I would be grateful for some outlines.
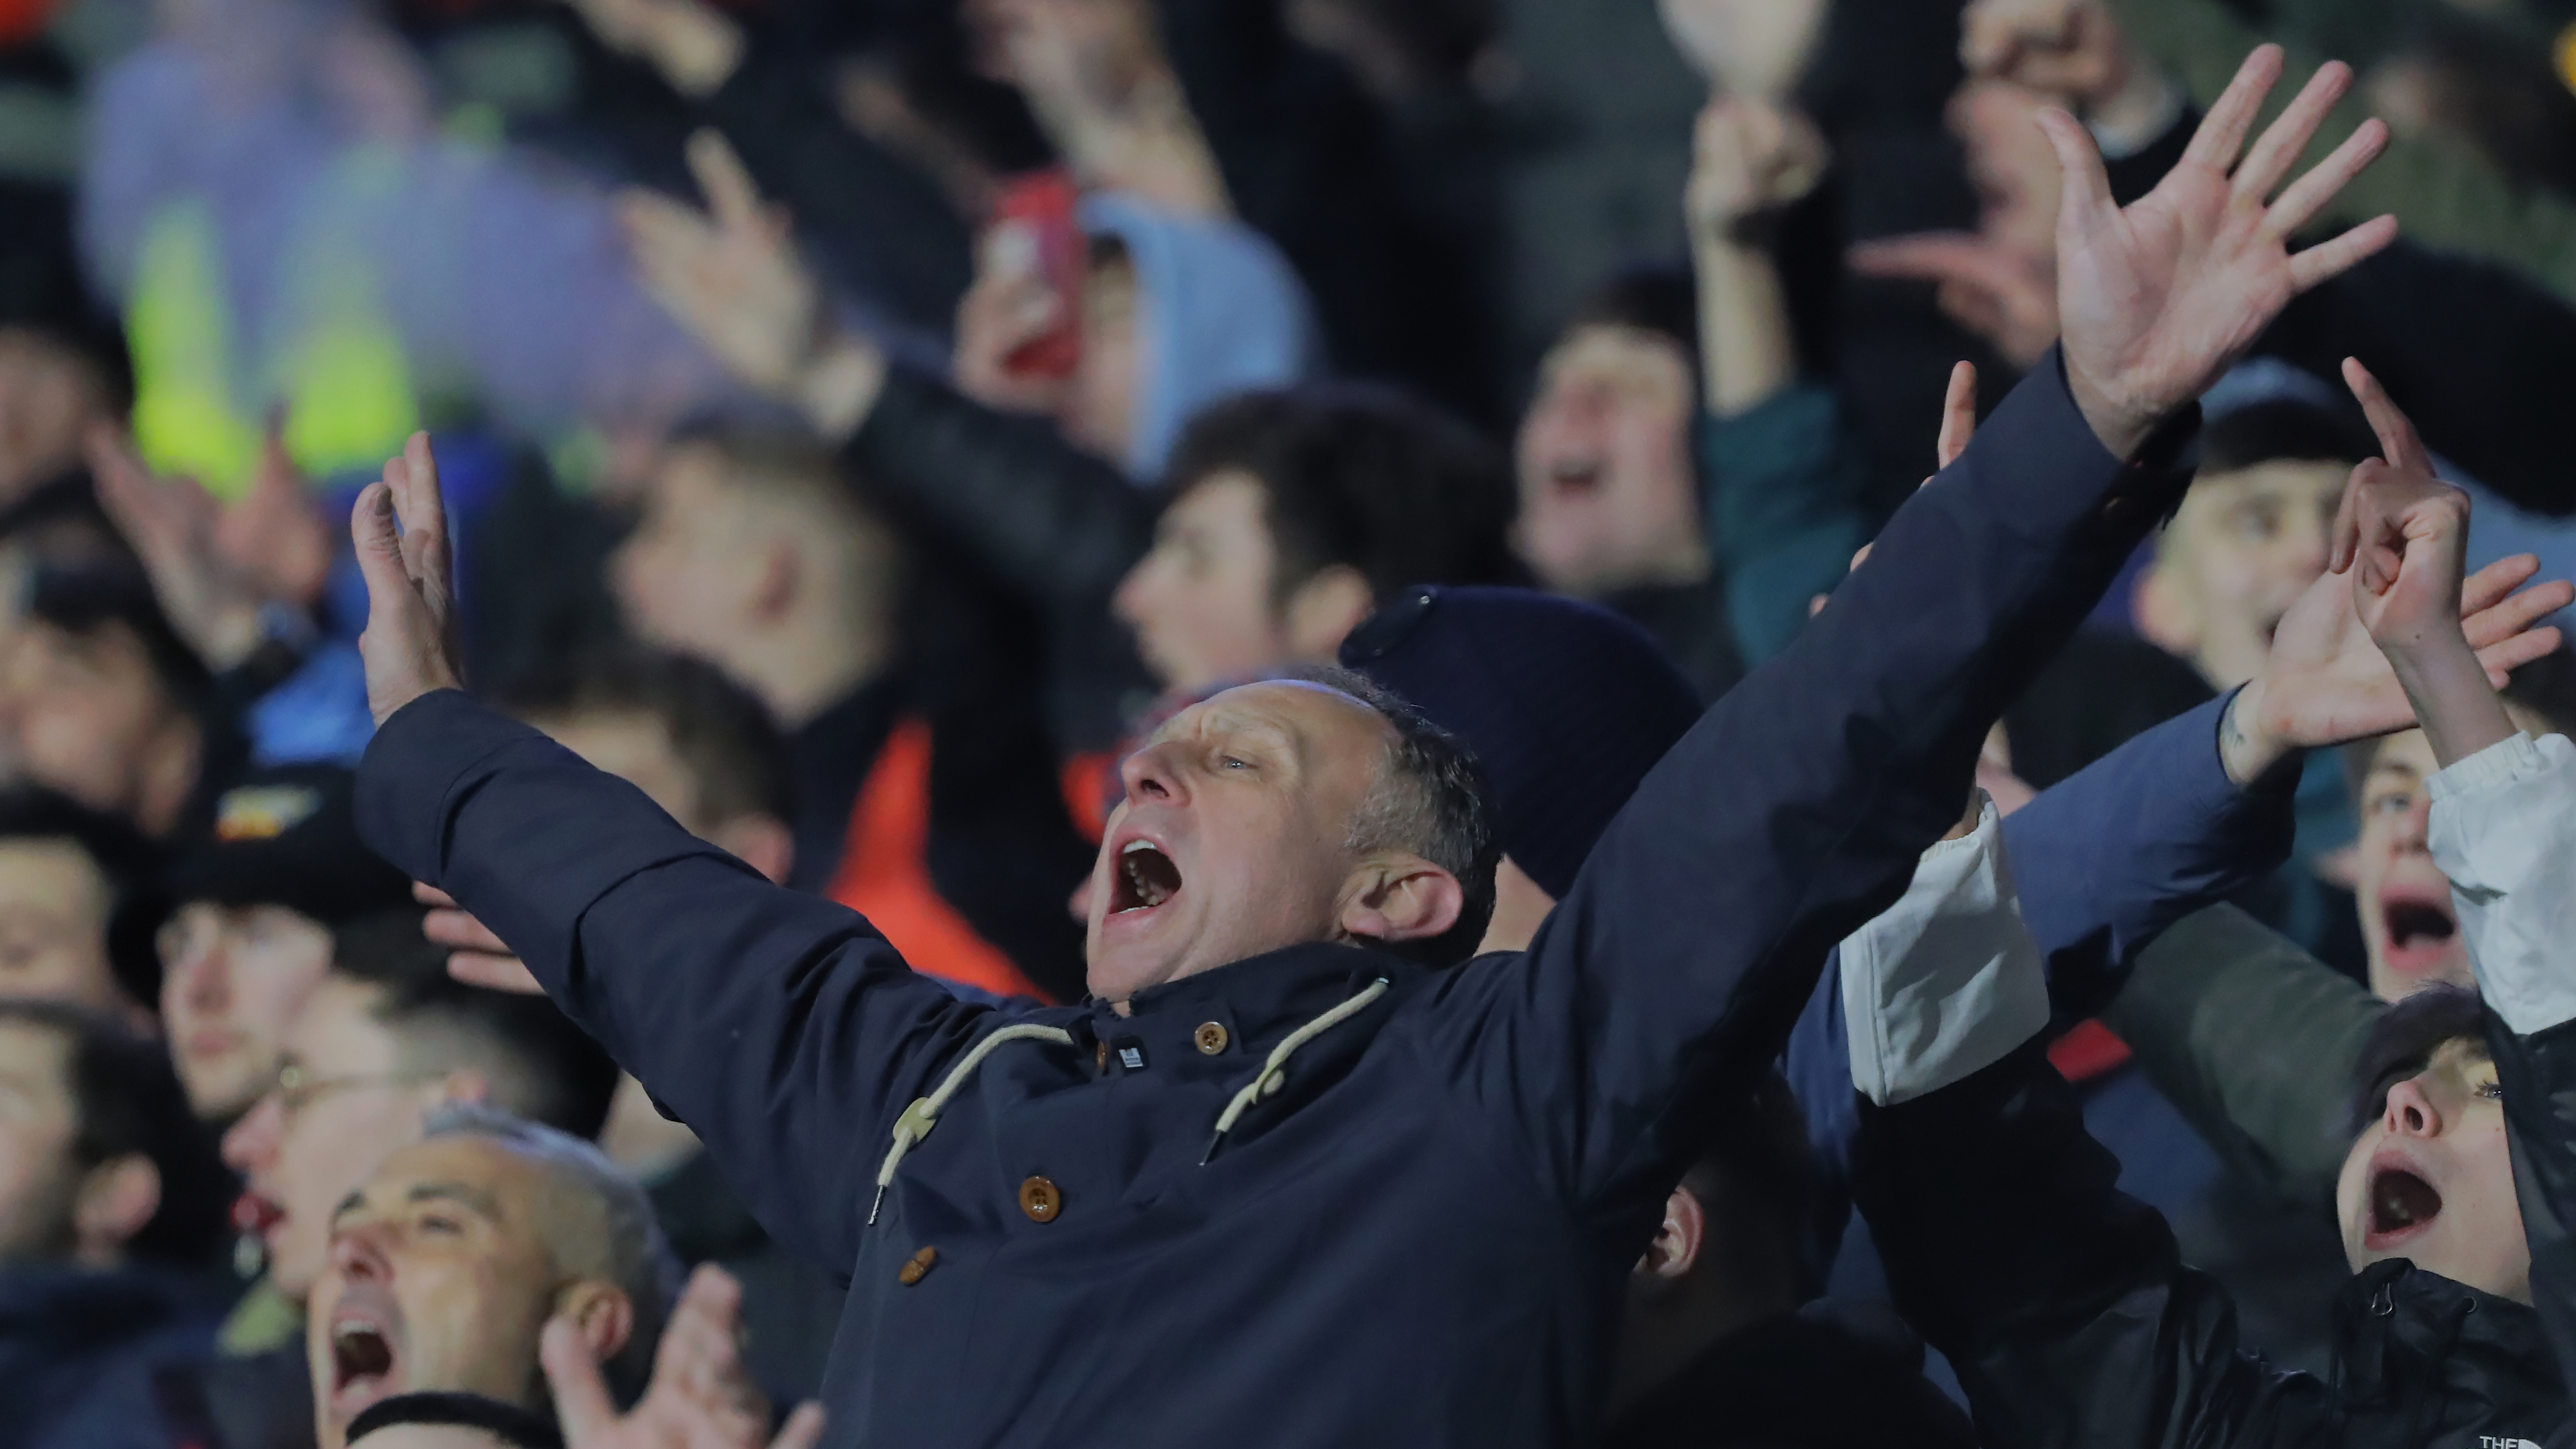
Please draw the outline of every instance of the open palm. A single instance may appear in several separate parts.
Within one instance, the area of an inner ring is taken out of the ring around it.
[[[2056,151],[2065,182],[2058,224],[2058,301],[2067,373],[2078,402],[2105,445],[2125,457],[2167,416],[2213,384],[2297,294],[2349,268],[2394,240],[2396,221],[2382,216],[2301,253],[2288,250],[2289,237],[2314,219],[2387,143],[2384,123],[2368,121],[2314,169],[2282,187],[2326,114],[2352,83],[2350,69],[2336,62],[2323,67],[2247,151],[2244,140],[2283,67],[2278,46],[2256,49],[2203,120],[2184,157],[2150,194],[2125,210],[2114,203],[2099,154],[2085,129],[2061,109],[2042,112],[2041,124]]]
[[[2293,748],[2324,748],[2413,726],[2416,716],[2395,674],[2364,624],[2349,577],[2327,572],[2314,581],[2282,618],[2262,678],[2261,698],[2256,707],[2260,727]],[[2464,581],[2458,603],[2461,627],[2493,682],[2500,687],[2510,671],[2558,649],[2561,630],[2539,622],[2576,599],[2576,586],[2562,579],[2521,588],[2539,569],[2538,559],[2526,554],[2495,562]]]

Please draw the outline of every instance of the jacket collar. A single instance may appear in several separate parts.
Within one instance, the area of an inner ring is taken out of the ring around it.
[[[2564,1415],[2569,1398],[2535,1310],[2418,1268],[2406,1260],[2391,1260],[2366,1267],[2345,1285],[2338,1307],[2337,1377],[2349,1408],[2364,1411],[2430,1413],[2444,1405],[2483,1405],[2489,1414],[2548,1423]],[[2419,1427],[2421,1437],[2441,1427],[2429,1421]]]
[[[1281,1040],[1382,977],[1399,986],[1430,973],[1433,969],[1380,950],[1318,941],[1267,953],[1139,991],[1130,1001],[1130,1013],[1122,1017],[1105,1001],[1095,998],[1087,1003],[1087,1025],[1112,1062],[1121,1045],[1130,1045],[1153,1064],[1197,1062],[1222,1074],[1249,1071]]]

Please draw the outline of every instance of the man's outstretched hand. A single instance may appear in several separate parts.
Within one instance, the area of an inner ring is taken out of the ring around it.
[[[366,487],[357,498],[351,521],[356,553],[369,595],[369,619],[359,639],[370,712],[379,726],[412,700],[437,689],[461,687],[461,671],[447,522],[428,434],[415,432],[400,457],[387,461],[381,480]]]
[[[2245,140],[2284,66],[2279,46],[2257,48],[2203,120],[2184,157],[2151,193],[2125,210],[2114,203],[2100,155],[2085,127],[2063,110],[2044,110],[2039,121],[2057,154],[2064,184],[2057,231],[2059,310],[2068,380],[2098,439],[2115,455],[2129,458],[2162,421],[2215,383],[2296,295],[2348,269],[2387,245],[2397,235],[2395,218],[2383,215],[2295,255],[2288,239],[2317,216],[2387,144],[2385,123],[2368,120],[2317,166],[2290,182],[2291,172],[2329,110],[2352,84],[2348,66],[2326,64],[2248,150]]]
[[[545,1326],[539,1353],[568,1449],[763,1449],[810,1449],[819,1440],[825,1413],[815,1402],[799,1406],[774,1439],[768,1437],[769,1407],[741,1360],[739,1334],[740,1286],[720,1268],[704,1264],[692,1276],[664,1328],[648,1390],[630,1413],[618,1414],[588,1343],[572,1320],[559,1318]]]

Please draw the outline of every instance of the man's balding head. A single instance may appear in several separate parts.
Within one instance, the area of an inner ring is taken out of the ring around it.
[[[1100,997],[1124,1001],[1138,990],[1284,947],[1316,941],[1367,941],[1445,965],[1465,957],[1491,911],[1495,848],[1471,758],[1463,745],[1366,680],[1338,670],[1233,688],[1176,715],[1123,764],[1124,799],[1111,819],[1093,875],[1088,942],[1091,988]]]

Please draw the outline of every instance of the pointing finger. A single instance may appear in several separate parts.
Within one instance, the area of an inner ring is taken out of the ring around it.
[[[2343,369],[2346,380],[2372,426],[2388,463],[2401,471],[2429,477],[2434,473],[2430,457],[2407,415],[2393,402],[2377,379],[2355,358],[2346,358]]]
[[[763,222],[764,216],[758,189],[732,146],[713,128],[702,128],[690,136],[686,149],[688,164],[719,225],[726,231],[757,229]]]

